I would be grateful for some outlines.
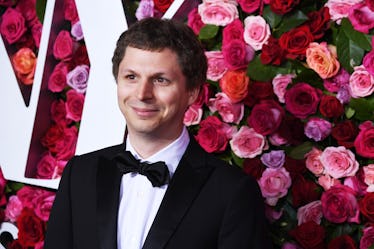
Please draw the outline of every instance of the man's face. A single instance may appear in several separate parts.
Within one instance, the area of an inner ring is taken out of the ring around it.
[[[132,136],[151,136],[158,139],[168,140],[170,141],[175,139],[180,135],[183,125],[183,120],[184,114],[189,105],[193,103],[198,94],[198,90],[187,91],[186,86],[186,79],[182,72],[178,62],[176,53],[168,49],[164,49],[161,51],[149,51],[130,47],[126,47],[125,55],[119,66],[119,71],[117,79],[117,90],[119,107],[125,117],[129,134]]]

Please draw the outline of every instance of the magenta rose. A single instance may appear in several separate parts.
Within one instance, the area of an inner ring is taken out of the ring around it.
[[[268,144],[264,136],[256,132],[253,128],[249,128],[248,126],[242,126],[237,133],[235,133],[230,141],[230,145],[232,150],[238,157],[245,158],[253,158],[261,154],[264,150],[268,149]]]
[[[37,165],[37,169],[36,178],[41,179],[55,179],[61,177],[61,173],[63,169],[67,162],[68,161],[60,161],[53,157],[50,153],[45,153],[40,160]]]
[[[250,14],[254,12],[259,9],[262,3],[261,2],[263,1],[259,0],[237,0],[242,10],[246,13]]]
[[[370,226],[363,229],[363,234],[360,240],[360,249],[369,249],[374,243],[374,226]]]
[[[371,51],[364,56],[363,60],[363,64],[366,70],[373,76],[374,76],[374,50]]]
[[[199,33],[201,29],[204,25],[204,24],[201,19],[201,17],[198,12],[198,10],[197,8],[193,8],[189,13],[188,15],[187,24],[194,32],[196,35],[199,34]],[[154,1],[149,1],[152,2]]]
[[[334,93],[338,92],[341,88],[348,85],[349,83],[350,74],[342,67],[341,67],[337,74],[334,77],[326,79],[323,80],[323,84],[325,89],[330,92]]]
[[[72,71],[68,72],[66,77],[67,79],[67,84],[79,93],[85,93],[87,88],[87,83],[89,75],[89,70],[90,70],[89,66],[85,65],[77,65]]]
[[[249,126],[253,128],[257,132],[263,135],[268,135],[274,133],[280,126],[285,114],[283,108],[275,101],[270,99],[268,100],[265,99],[260,102],[254,106],[247,120]]]
[[[275,94],[278,98],[278,101],[281,103],[285,103],[285,99],[284,96],[288,85],[292,83],[292,79],[296,76],[293,74],[289,74],[281,75],[283,74],[278,74],[272,79],[273,90]]]
[[[317,110],[318,106],[322,93],[322,91],[306,83],[297,83],[287,90],[285,94],[285,100],[286,108],[290,113],[299,118],[305,118],[312,114],[314,114]]]
[[[328,249],[335,249],[339,248],[350,249],[356,249],[357,247],[355,242],[351,236],[345,234],[331,240],[328,245]]]
[[[202,22],[205,24],[210,24],[218,26],[225,26],[233,21],[239,17],[239,15],[236,2],[230,1],[205,1],[198,6],[198,13],[200,14]]]
[[[206,151],[210,153],[215,152],[223,152],[226,148],[228,143],[229,129],[230,131],[229,125],[225,124],[215,116],[208,116],[205,120],[201,121],[200,125],[200,129],[195,137],[197,141]]]
[[[64,15],[65,19],[69,21],[73,24],[77,21],[79,20],[78,14],[75,2],[75,0],[65,0],[64,3]]]
[[[262,196],[266,199],[266,203],[271,206],[275,206],[279,199],[283,197],[287,194],[288,190],[291,185],[291,178],[289,172],[283,167],[279,168],[266,168],[261,177],[258,181],[262,194]]]
[[[183,123],[187,126],[196,125],[200,123],[203,113],[203,111],[201,107],[197,105],[191,105],[187,110],[185,113]]]
[[[39,20],[40,19],[34,19],[34,21],[30,24],[29,24],[31,27],[32,38],[33,36],[34,42],[36,47],[39,48],[41,36],[43,26]]]
[[[73,89],[72,89],[66,92],[66,112],[67,118],[77,122],[81,120],[81,119],[83,108],[85,97],[83,94],[79,93]]]
[[[313,117],[309,119],[305,125],[304,132],[307,137],[314,140],[315,141],[321,141],[328,137],[330,135],[332,128],[332,124],[328,121],[322,118],[317,117]]]
[[[66,86],[66,82],[67,82],[66,78],[68,71],[68,67],[66,63],[62,62],[61,62],[55,66],[49,78],[48,83],[48,89],[52,92],[62,92]]]
[[[370,121],[366,121],[359,126],[360,131],[354,142],[354,144],[357,154],[367,158],[374,159],[374,126],[372,122]]]
[[[357,200],[354,191],[350,188],[346,186],[342,185],[337,185],[332,187],[326,191],[322,193],[321,199],[322,205],[322,211],[325,218],[329,221],[334,223],[338,223],[351,222],[359,223],[359,210]]]
[[[254,56],[254,52],[253,48],[246,44],[243,40],[235,39],[236,40],[231,40],[231,42],[229,43],[225,43],[222,47],[222,51],[225,63],[229,70],[238,70],[246,68],[248,66],[248,62],[252,60]]]
[[[328,174],[334,178],[337,179],[349,176],[354,176],[359,168],[359,164],[355,158],[355,156],[353,152],[347,149],[343,146],[336,147],[330,146],[324,149],[320,157],[321,162],[325,169],[325,173]]]
[[[313,221],[317,224],[320,224],[323,216],[322,211],[322,204],[320,200],[316,200],[316,201],[311,202],[301,207],[297,210],[297,215],[298,225],[311,221]]]
[[[54,42],[53,47],[53,54],[56,59],[61,60],[66,60],[70,58],[72,56],[73,52],[73,41],[71,37],[69,32],[65,30],[61,30],[58,34]]]
[[[231,43],[232,40],[240,40],[244,41],[243,35],[244,31],[244,27],[242,21],[239,19],[235,19],[235,20],[223,28],[222,35],[222,45]]]
[[[16,7],[17,10],[23,15],[27,22],[31,22],[35,20],[36,19],[38,19],[36,11],[36,1],[34,0],[24,0],[22,1],[18,1]]]
[[[17,192],[17,196],[22,203],[23,206],[26,207],[33,209],[34,207],[33,199],[39,194],[40,191],[41,190],[36,187],[25,185]]]
[[[336,21],[337,24],[340,24],[342,19],[346,17],[348,17],[349,10],[356,4],[360,2],[362,2],[362,0],[330,0],[324,5],[329,8],[329,13],[331,17],[331,20]]]
[[[53,202],[55,198],[55,193],[51,191],[43,190],[42,190],[37,197],[33,200],[34,202],[35,209],[34,209],[36,216],[38,216],[41,220],[46,222],[48,220],[53,203]]]
[[[78,130],[76,126],[73,126],[68,128],[64,126],[63,134],[63,138],[56,143],[54,147],[55,151],[56,149],[55,156],[58,161],[59,160],[64,161],[68,160],[74,156],[77,142],[78,134]]]
[[[66,111],[65,102],[61,99],[57,99],[59,100],[54,100],[51,105],[50,113],[51,115],[51,119],[56,123],[65,123],[67,122],[66,117]]]
[[[224,93],[220,92],[218,92],[215,97],[210,99],[208,106],[211,112],[213,113],[217,111],[222,118],[223,121],[227,123],[232,123],[239,124],[239,123],[242,119],[244,115],[244,104],[239,102],[240,103],[233,103],[229,97]]]
[[[10,7],[6,9],[6,10],[2,16],[2,21],[0,27],[0,32],[4,37],[6,41],[10,44],[13,44],[17,42],[25,33],[27,31],[25,23],[25,19],[20,12]]]
[[[256,51],[261,50],[264,43],[265,44],[266,43],[270,36],[270,28],[269,24],[267,24],[265,19],[261,16],[257,15],[259,16],[249,16],[244,19],[244,38],[245,42],[249,45]]]
[[[205,54],[207,58],[208,66],[207,75],[207,79],[214,81],[218,81],[224,75],[227,70],[227,68],[225,62],[224,57],[221,51],[206,51]]]
[[[353,6],[349,9],[348,18],[352,24],[355,30],[356,30],[363,33],[368,34],[370,30],[374,27],[374,11],[371,10],[365,3],[364,1]]]

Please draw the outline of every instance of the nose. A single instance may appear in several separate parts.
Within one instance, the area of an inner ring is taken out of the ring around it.
[[[152,82],[151,82],[147,80],[143,80],[139,82],[137,91],[137,95],[138,99],[142,100],[149,99],[153,97],[153,86]]]

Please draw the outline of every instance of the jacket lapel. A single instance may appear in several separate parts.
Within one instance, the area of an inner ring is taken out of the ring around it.
[[[166,192],[157,214],[143,246],[143,249],[160,249],[164,247],[182,219],[184,215],[190,207],[194,199],[199,192],[211,172],[211,168],[205,167],[205,153],[198,145],[192,137],[191,141],[174,175]]]
[[[100,248],[105,249],[109,248],[113,249],[117,249],[117,218],[118,212],[119,196],[120,184],[122,176],[118,170],[113,160],[107,159],[109,158],[101,157],[99,161],[97,173],[97,220],[98,224],[97,225],[98,233],[100,244]]]

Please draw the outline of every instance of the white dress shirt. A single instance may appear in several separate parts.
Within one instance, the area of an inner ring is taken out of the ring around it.
[[[117,239],[118,249],[141,249],[158,210],[165,193],[168,185],[164,185],[160,187],[153,187],[150,181],[143,175],[136,173],[127,173],[122,176],[120,191],[120,202],[119,206]],[[170,172],[170,177],[172,177],[190,141],[188,131],[184,128],[179,138],[165,148],[148,158],[141,158],[132,147],[128,137],[126,141],[126,150],[130,151],[134,156],[142,161],[147,161],[152,163],[158,161],[164,161]]]

